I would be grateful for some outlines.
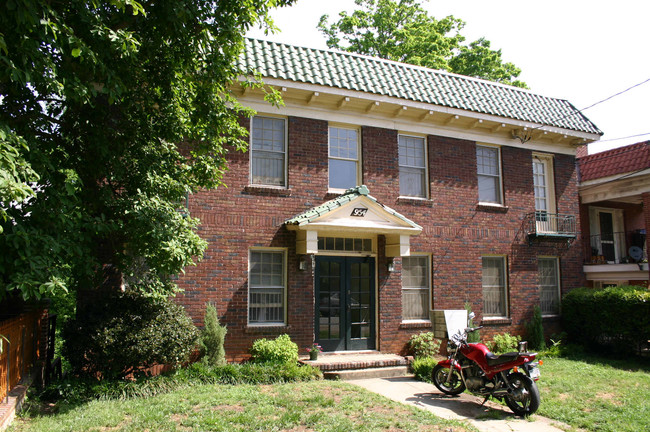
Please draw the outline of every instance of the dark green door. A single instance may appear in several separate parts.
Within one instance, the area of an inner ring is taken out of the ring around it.
[[[316,307],[315,314],[316,320],[317,338],[324,351],[361,350],[375,349],[374,258],[342,257],[332,257],[322,256],[316,258]]]

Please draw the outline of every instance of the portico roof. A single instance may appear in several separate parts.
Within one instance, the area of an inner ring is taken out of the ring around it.
[[[317,241],[319,236],[330,236],[343,237],[363,234],[368,235],[375,235],[380,234],[386,236],[386,256],[401,256],[409,254],[409,236],[417,235],[422,231],[422,227],[389,207],[381,204],[370,195],[367,187],[364,185],[346,190],[342,195],[284,221],[288,230],[298,231],[297,246],[298,254],[313,253],[318,253]]]

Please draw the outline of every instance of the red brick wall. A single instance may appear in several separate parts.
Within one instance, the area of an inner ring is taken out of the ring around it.
[[[314,340],[314,322],[313,269],[299,272],[295,246],[295,234],[283,227],[284,220],[328,200],[327,122],[290,116],[288,120],[289,163],[287,191],[249,187],[249,154],[236,153],[228,156],[229,170],[224,177],[225,187],[196,194],[190,198],[190,214],[203,220],[199,232],[210,244],[202,262],[179,279],[179,284],[185,291],[177,300],[187,307],[197,324],[201,324],[206,301],[215,303],[222,322],[228,326],[226,350],[230,359],[243,359],[254,339],[288,333],[302,350]],[[532,178],[532,154],[531,150],[502,147],[503,181],[505,205],[502,209],[478,206],[475,142],[434,136],[427,137],[429,164],[430,199],[420,200],[399,198],[398,131],[365,126],[361,128],[363,180],[374,198],[424,227],[421,235],[411,238],[411,251],[432,254],[433,308],[438,309],[462,309],[465,302],[469,302],[481,321],[482,316],[481,255],[498,254],[507,256],[509,289],[510,319],[486,327],[481,334],[485,337],[498,332],[523,333],[525,321],[531,319],[532,305],[540,303],[537,284],[537,256],[560,257],[563,292],[583,284],[580,242],[552,241],[529,243],[521,228],[525,215],[534,210]],[[270,246],[286,248],[288,260],[287,327],[269,329],[247,327],[247,273],[249,248]],[[377,261],[378,281],[378,348],[384,352],[404,352],[409,335],[431,329],[426,325],[403,324],[401,317],[401,259],[395,258],[395,272],[387,273],[383,236],[379,236]],[[555,155],[556,193],[558,212],[578,215],[578,199],[573,156]]]

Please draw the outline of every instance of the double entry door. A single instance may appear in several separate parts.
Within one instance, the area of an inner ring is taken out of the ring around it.
[[[366,350],[375,348],[375,259],[370,257],[352,257],[316,256],[315,286],[316,304],[315,317],[318,343],[322,346],[324,351]]]

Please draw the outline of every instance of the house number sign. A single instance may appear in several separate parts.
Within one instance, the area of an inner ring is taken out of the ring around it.
[[[355,217],[364,217],[366,214],[368,210],[367,208],[354,208],[350,216]]]

